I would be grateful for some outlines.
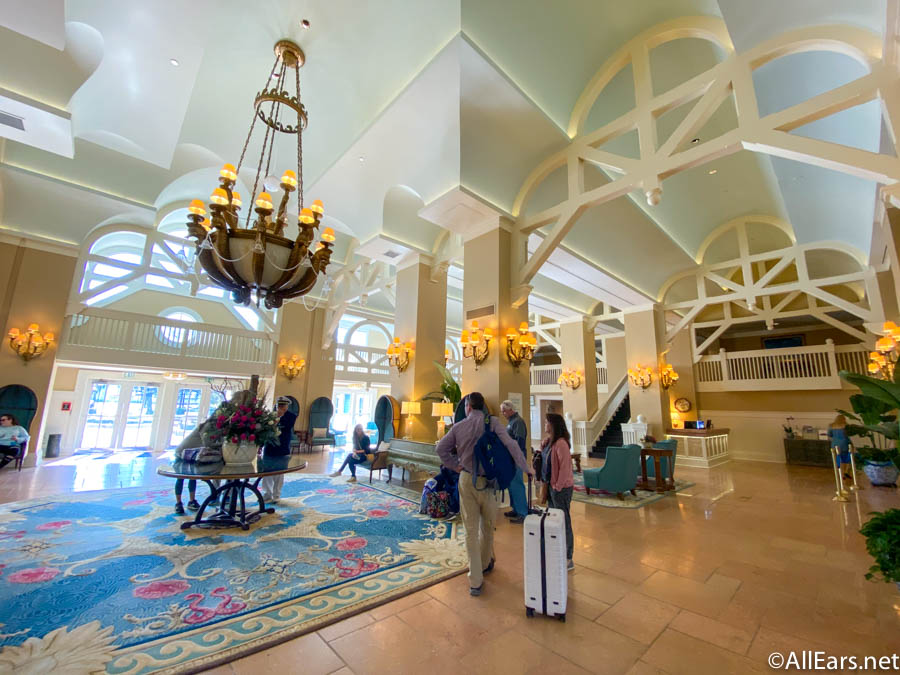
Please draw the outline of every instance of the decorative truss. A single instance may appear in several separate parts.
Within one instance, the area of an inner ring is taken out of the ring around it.
[[[792,130],[874,99],[880,99],[896,153],[900,157],[900,77],[896,65],[896,46],[888,45],[882,61],[882,46],[875,34],[850,26],[821,26],[795,30],[764,42],[745,53],[736,54],[723,20],[711,17],[689,17],[661,23],[632,39],[607,60],[582,93],[573,110],[568,130],[572,143],[537,166],[522,185],[513,206],[519,244],[535,229],[550,225],[548,234],[519,272],[518,285],[513,294],[515,306],[522,306],[531,291],[530,282],[581,215],[588,209],[640,189],[652,206],[661,200],[663,179],[741,150],[751,150],[828,168],[884,184],[887,195],[897,195],[900,178],[900,158],[791,134]],[[866,66],[869,74],[778,112],[760,118],[752,72],[774,59],[805,51],[828,51],[846,54]],[[697,38],[716,43],[728,55],[721,63],[664,93],[653,95],[649,51],[663,43],[682,38]],[[584,133],[584,124],[597,98],[612,79],[630,64],[634,77],[635,108],[595,131]],[[535,215],[523,216],[523,207],[541,182],[557,168],[567,167],[568,195],[565,200]],[[733,97],[738,121],[735,129],[695,145],[689,142],[728,97]],[[663,113],[693,101],[695,105],[666,141],[658,144],[656,120]],[[599,149],[603,144],[633,130],[639,134],[640,159],[633,159]],[[601,168],[612,178],[607,184],[586,191],[584,178],[586,162]],[[889,21],[895,9],[889,2]]]
[[[323,336],[323,348],[328,349],[332,344],[335,332],[346,310],[353,304],[365,305],[369,297],[381,292],[393,306],[396,302],[396,278],[391,273],[390,266],[385,263],[376,261],[362,261],[352,265],[346,266],[335,276],[335,280],[327,299],[325,328]]]

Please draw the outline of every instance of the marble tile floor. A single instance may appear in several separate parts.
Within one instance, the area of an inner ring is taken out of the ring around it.
[[[607,509],[573,501],[576,570],[570,574],[568,619],[563,623],[541,617],[527,619],[523,610],[521,529],[500,516],[495,540],[498,563],[479,598],[469,596],[464,575],[210,671],[222,675],[268,672],[341,673],[483,672],[488,673],[749,673],[770,671],[766,661],[772,651],[822,650],[831,655],[881,656],[900,651],[900,593],[894,585],[869,583],[862,578],[870,563],[858,530],[870,511],[900,506],[897,490],[868,487],[848,504],[832,503],[832,473],[824,469],[735,461],[708,471],[679,468],[678,473],[696,486],[640,509]],[[0,503],[68,491],[171,484],[154,472],[167,455],[142,459],[124,453],[102,459],[67,459],[17,473],[8,468],[0,473]],[[345,450],[309,453],[310,472],[329,472],[341,464]]]

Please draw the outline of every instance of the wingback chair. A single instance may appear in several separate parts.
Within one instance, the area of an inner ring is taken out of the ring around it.
[[[583,477],[586,492],[589,496],[591,489],[617,494],[619,499],[624,499],[624,492],[629,491],[634,495],[637,482],[637,475],[640,471],[640,446],[634,445],[629,445],[622,447],[608,447],[605,464],[599,468],[584,468]]]
[[[673,465],[670,473],[669,458],[665,457],[660,457],[660,467],[664,477],[667,478],[671,476],[674,482],[674,463],[677,453],[677,439],[667,439],[653,443],[653,447],[659,449],[671,450],[673,454],[672,457]],[[647,473],[648,478],[655,478],[655,468],[654,457],[646,457]],[[638,469],[640,474],[640,465]]]
[[[311,403],[309,411],[309,436],[308,438],[310,447],[335,445],[335,438],[330,429],[330,424],[333,413],[333,403],[326,397],[319,397]]]

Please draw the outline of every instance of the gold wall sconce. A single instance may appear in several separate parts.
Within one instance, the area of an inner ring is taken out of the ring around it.
[[[410,434],[411,416],[421,414],[421,402],[417,401],[403,401],[401,404],[401,414],[407,416],[405,423],[405,433],[404,438],[409,440]]]
[[[41,356],[55,339],[54,333],[50,332],[41,335],[38,323],[32,323],[23,333],[17,328],[11,329],[8,334],[10,348],[19,356],[23,358],[26,362],[34,358]]]
[[[172,381],[181,381],[186,380],[188,376],[185,372],[170,371],[168,372],[164,372],[163,375],[164,379]]]
[[[507,343],[506,347],[506,351],[508,359],[517,372],[519,367],[523,361],[531,361],[537,346],[537,342],[535,337],[529,330],[527,322],[522,322],[516,331],[509,331],[506,336]]]
[[[389,366],[397,368],[398,373],[403,373],[409,366],[411,359],[412,346],[409,341],[402,345],[400,338],[395,337],[392,344],[388,346],[387,351]]]
[[[438,418],[437,423],[437,432],[438,440],[444,436],[446,427],[444,419],[446,417],[451,417],[454,415],[453,404],[449,402],[434,402],[432,405],[432,416]]]
[[[627,371],[628,377],[631,384],[642,389],[647,389],[652,383],[652,371],[650,367],[644,366],[638,364],[636,367]]]
[[[558,379],[558,384],[562,387],[567,387],[573,390],[577,390],[584,382],[584,375],[582,371],[573,369],[563,369],[561,374]]]
[[[459,343],[462,349],[462,354],[463,358],[471,358],[475,361],[476,368],[488,358],[489,354],[489,347],[490,343],[493,338],[493,330],[489,327],[481,331],[478,321],[472,321],[471,329],[462,331]]]
[[[283,357],[280,359],[279,366],[281,369],[283,374],[288,380],[292,380],[302,372],[305,367],[306,363],[305,359],[301,359],[295,354],[289,359]]]
[[[876,341],[875,348],[869,355],[870,361],[867,367],[868,371],[873,377],[893,381],[895,367],[898,360],[898,344],[900,344],[900,328],[893,321],[888,321],[883,324],[882,330],[883,336]]]
[[[659,373],[659,381],[663,389],[667,390],[679,380],[679,375],[675,370],[671,364],[665,363],[660,366]]]

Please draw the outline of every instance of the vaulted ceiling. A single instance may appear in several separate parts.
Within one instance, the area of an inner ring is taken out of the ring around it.
[[[304,142],[307,194],[324,200],[329,222],[344,236],[336,258],[349,263],[355,251],[377,259],[393,246],[400,253],[434,253],[442,228],[411,214],[458,188],[499,214],[509,214],[526,176],[547,156],[568,146],[568,117],[586,84],[617,48],[659,22],[689,15],[722,19],[735,49],[741,52],[789,29],[838,22],[867,30],[882,39],[886,0],[647,0],[637,3],[590,0],[384,0],[377,2],[271,0],[264,7],[234,0],[153,1],[34,0],[28,3],[0,0],[0,109],[26,119],[25,131],[0,125],[0,231],[77,247],[100,221],[124,213],[155,222],[194,196],[205,197],[212,186],[212,169],[239,156],[251,118],[253,96],[264,85],[273,60],[272,45],[283,36],[298,40],[308,55],[300,79],[310,121]],[[599,300],[618,308],[654,299],[669,276],[693,268],[702,243],[721,223],[752,212],[790,221],[799,244],[835,240],[868,254],[875,195],[873,182],[804,164],[744,151],[666,179],[663,201],[651,207],[639,193],[587,210],[537,276],[531,305],[551,317],[593,312]],[[861,76],[860,64],[842,55],[814,52],[777,59],[755,72],[760,114],[779,110]],[[655,94],[675,86],[721,61],[725,52],[709,42],[686,38],[661,45],[650,53]],[[798,130],[802,134],[873,151],[882,145],[883,129],[877,100]],[[635,105],[629,68],[612,81],[589,114],[586,130],[600,127]],[[542,210],[566,192],[564,171],[549,176],[528,203],[526,213]],[[726,103],[699,133],[714,136],[734,124],[735,110]],[[689,110],[676,108],[658,119],[661,143]],[[282,170],[296,152],[290,140],[277,146],[272,164]],[[637,140],[623,136],[605,149],[634,157]],[[451,290],[451,324],[461,322],[460,294]],[[592,169],[585,181],[598,186],[610,178]],[[528,248],[535,250],[546,230],[533,233]],[[249,158],[259,153],[258,139],[248,147]]]

